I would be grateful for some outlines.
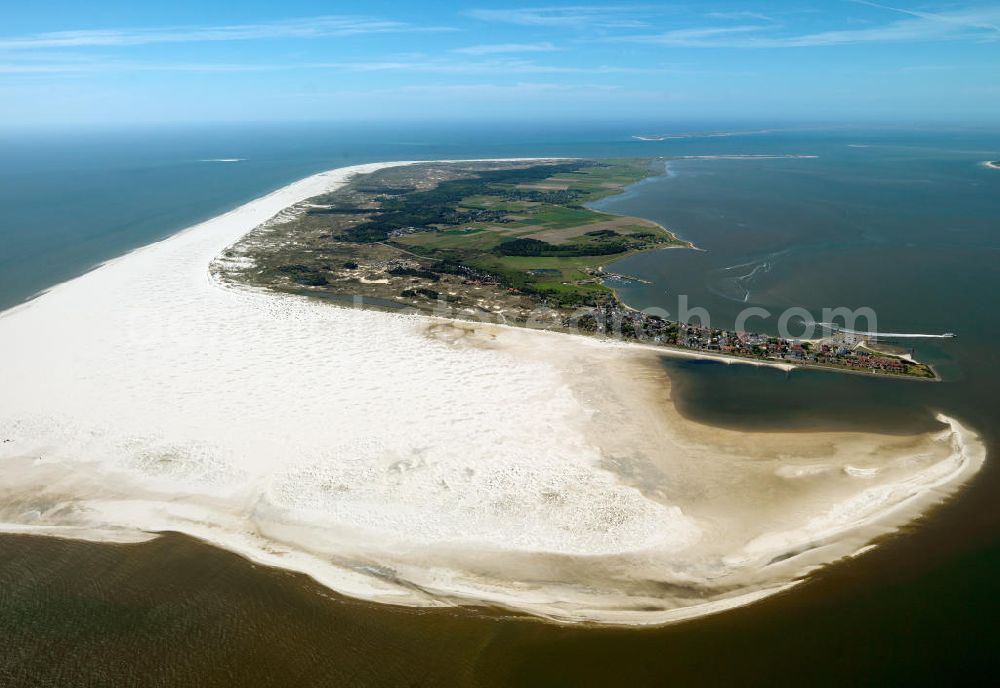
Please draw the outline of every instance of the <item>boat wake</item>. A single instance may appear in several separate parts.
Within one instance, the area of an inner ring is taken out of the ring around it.
[[[771,253],[761,258],[738,264],[714,270],[710,273],[708,283],[710,290],[714,293],[725,298],[744,303],[749,302],[755,283],[762,276],[771,272],[778,260],[790,251],[788,249]]]
[[[863,336],[873,339],[902,338],[953,338],[957,334],[949,332],[939,334],[925,333],[906,333],[861,331],[855,330],[840,326],[834,323],[820,322],[813,322],[808,324],[816,325],[832,331]]]

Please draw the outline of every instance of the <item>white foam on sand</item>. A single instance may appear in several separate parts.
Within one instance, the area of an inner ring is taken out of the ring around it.
[[[856,434],[747,436],[689,424],[653,397],[667,389],[663,379],[648,371],[649,350],[515,328],[454,326],[463,337],[436,336],[426,318],[341,308],[299,297],[225,286],[212,280],[208,264],[243,235],[294,204],[343,184],[350,176],[405,162],[349,167],[309,177],[61,285],[0,317],[0,530],[119,542],[137,542],[165,529],[188,533],[266,564],[303,571],[338,592],[372,600],[412,605],[497,604],[559,620],[638,624],[670,622],[747,603],[795,584],[811,568],[850,554],[942,499],[977,469],[985,455],[977,437],[950,418],[940,434],[901,439]]]

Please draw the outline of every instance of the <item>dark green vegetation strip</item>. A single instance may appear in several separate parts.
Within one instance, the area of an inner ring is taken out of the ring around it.
[[[470,222],[494,221],[503,223],[506,213],[502,211],[465,211],[456,209],[455,205],[467,197],[484,194],[497,194],[493,187],[500,185],[514,185],[541,181],[558,173],[575,171],[581,167],[582,163],[537,166],[521,169],[509,169],[479,172],[476,177],[443,182],[430,190],[406,193],[388,198],[382,202],[379,212],[368,221],[344,232],[344,239],[359,242],[385,241],[393,231],[411,227],[429,229],[437,225],[455,225]],[[573,202],[584,194],[580,192],[566,193],[558,197]],[[502,192],[506,198],[520,198],[521,194],[516,189]]]

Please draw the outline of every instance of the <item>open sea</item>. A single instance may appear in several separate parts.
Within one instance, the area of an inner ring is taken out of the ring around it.
[[[531,156],[671,156],[666,172],[599,204],[603,210],[653,219],[704,250],[655,251],[619,261],[610,269],[647,280],[622,286],[619,293],[634,307],[659,307],[677,315],[679,296],[708,311],[715,326],[731,327],[742,308],[759,307],[775,314],[747,327],[774,332],[783,309],[800,306],[819,321],[823,308],[872,308],[883,333],[957,333],[955,338],[898,339],[945,378],[939,384],[665,359],[681,413],[724,428],[797,430],[836,429],[908,433],[931,428],[937,411],[954,417],[984,437],[989,452],[984,468],[959,495],[861,557],[829,567],[794,589],[742,609],[663,628],[609,629],[560,626],[485,609],[415,610],[376,605],[340,597],[299,574],[260,566],[175,533],[138,545],[112,545],[0,534],[0,686],[328,686],[921,685],[1000,684],[1000,309],[1000,174],[980,162],[1000,159],[1000,130],[801,129],[638,142],[631,135],[672,130],[662,124],[564,127],[350,127],[281,125],[45,133],[0,133],[0,310],[101,263],[323,169],[372,161]]]

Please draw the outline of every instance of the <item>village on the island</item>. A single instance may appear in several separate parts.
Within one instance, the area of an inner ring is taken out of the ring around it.
[[[784,338],[766,334],[709,327],[698,323],[683,323],[644,313],[616,303],[592,309],[587,313],[574,316],[578,329],[664,346],[690,349],[702,352],[798,364],[826,366],[859,371],[933,378],[935,373],[927,366],[913,361],[909,353],[890,353],[878,350],[876,340],[867,334],[826,327],[828,333],[821,337],[808,339]]]

